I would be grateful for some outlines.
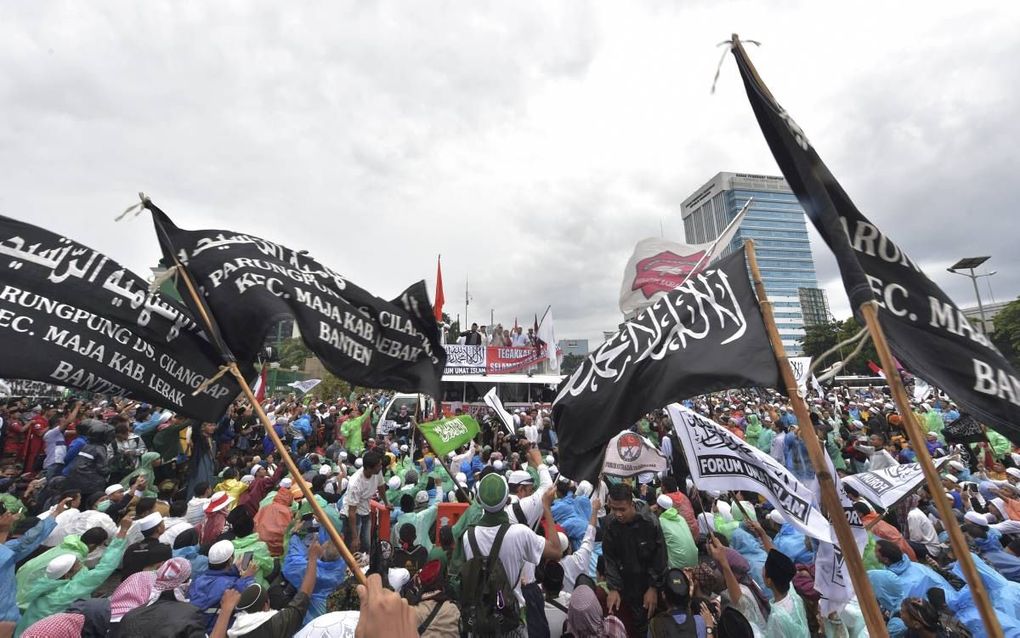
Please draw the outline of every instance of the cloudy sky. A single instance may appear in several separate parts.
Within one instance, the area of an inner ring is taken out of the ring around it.
[[[142,274],[157,260],[158,248],[148,219],[113,220],[143,190],[184,228],[219,227],[260,235],[308,252],[380,296],[391,298],[417,278],[434,285],[436,254],[442,253],[448,312],[464,313],[464,278],[470,278],[469,320],[528,321],[552,304],[558,337],[597,337],[618,323],[617,297],[623,267],[636,240],[660,234],[682,240],[680,201],[720,170],[778,174],[745,98],[732,58],[725,60],[715,96],[708,92],[722,51],[715,46],[732,32],[763,43],[749,51],[763,77],[861,208],[962,305],[974,304],[969,280],[944,272],[958,257],[991,254],[991,292],[1000,302],[1020,294],[1016,182],[1020,133],[1020,2],[968,3],[668,2],[159,2],[37,2],[0,4],[0,213],[45,226],[104,251]],[[850,313],[832,258],[813,235],[818,272],[837,317]]]

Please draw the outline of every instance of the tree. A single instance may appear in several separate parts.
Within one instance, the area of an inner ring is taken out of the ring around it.
[[[804,356],[809,356],[815,359],[838,343],[840,330],[843,322],[833,321],[809,326],[805,326],[805,335],[800,340]]]
[[[560,373],[564,375],[571,375],[581,364],[585,358],[584,356],[569,353],[565,354],[560,364]]]
[[[859,332],[862,327],[853,316],[843,321],[833,321],[806,327],[804,336],[801,340],[804,356],[812,356],[812,366],[821,355],[841,342],[851,338]],[[839,371],[839,375],[853,375],[868,376],[872,375],[867,365],[868,360],[877,361],[878,357],[873,344],[869,341],[856,356],[852,359]],[[849,356],[858,344],[854,343],[840,349],[837,353],[828,357],[818,369],[826,369]]]
[[[994,330],[990,336],[992,342],[1004,357],[1012,363],[1014,367],[1020,366],[1020,297],[1007,304],[994,318]]]
[[[314,356],[310,350],[299,336],[281,341],[279,349],[279,363],[282,368],[289,368],[295,365],[302,369],[306,359]]]

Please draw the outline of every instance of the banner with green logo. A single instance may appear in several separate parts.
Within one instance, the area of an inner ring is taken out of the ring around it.
[[[418,426],[429,445],[437,455],[443,456],[467,443],[480,433],[480,428],[478,422],[470,416],[462,415],[456,417],[423,423]]]

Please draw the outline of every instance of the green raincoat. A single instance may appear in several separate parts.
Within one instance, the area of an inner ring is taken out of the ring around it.
[[[745,442],[757,448],[758,448],[758,441],[763,429],[760,420],[756,414],[749,414],[746,419],[747,425],[745,432]]]
[[[16,572],[16,598],[17,606],[23,611],[28,607],[30,602],[29,591],[38,580],[45,578],[45,569],[51,560],[65,554],[74,554],[79,561],[84,561],[88,554],[88,548],[80,539],[79,535],[67,535],[60,544],[33,558],[21,566]]]
[[[438,507],[437,503],[419,511],[407,513],[402,513],[392,526],[391,541],[395,547],[399,547],[399,528],[408,523],[414,526],[419,544],[429,550],[433,547],[433,543],[429,537],[429,530],[435,526]]]
[[[253,552],[252,559],[258,567],[255,577],[256,581],[264,587],[268,586],[266,579],[272,572],[274,567],[274,561],[265,542],[260,540],[256,532],[244,537],[233,539],[231,542],[234,548],[234,554],[235,560],[239,559],[247,552]]]
[[[666,546],[669,567],[683,569],[696,567],[698,563],[698,550],[688,525],[675,509],[671,507],[660,514],[659,520]]]
[[[154,474],[153,465],[156,461],[161,459],[161,455],[157,452],[146,452],[140,457],[138,467],[121,480],[121,484],[127,489],[138,475],[144,476],[146,480],[146,488],[144,492],[144,496],[149,497],[153,497],[157,496],[155,473]]]
[[[69,580],[62,579],[58,580],[47,578],[38,579],[30,589],[28,597],[31,602],[15,629],[15,638],[19,637],[29,626],[41,619],[64,611],[74,601],[81,598],[87,599],[91,597],[92,592],[106,581],[119,565],[126,548],[126,538],[115,537],[104,552],[98,564],[92,569],[83,567]]]

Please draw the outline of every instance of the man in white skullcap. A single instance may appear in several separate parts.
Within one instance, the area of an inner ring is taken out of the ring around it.
[[[214,543],[210,548],[208,554],[209,566],[207,571],[194,578],[188,591],[191,604],[202,610],[206,618],[207,632],[211,632],[216,620],[219,603],[224,592],[230,588],[241,592],[254,582],[254,575],[258,567],[253,559],[243,574],[239,569],[239,563],[235,565],[233,544],[228,539]]]
[[[129,546],[124,555],[121,573],[124,578],[143,570],[153,565],[157,565],[171,558],[172,554],[172,546],[159,542],[159,537],[165,530],[163,518],[159,512],[155,511],[137,520],[138,528],[142,535],[142,540]]]
[[[101,585],[117,568],[124,554],[127,534],[133,522],[130,516],[125,516],[120,523],[118,533],[104,551],[98,564],[91,570],[81,564],[73,554],[65,554],[53,559],[46,567],[46,577],[34,583],[30,589],[28,598],[31,602],[18,623],[15,634],[19,635],[28,627],[42,618],[62,612],[75,600],[90,598],[93,591]]]
[[[507,477],[511,498],[506,510],[511,522],[519,523],[535,529],[541,519],[543,511],[542,499],[545,493],[553,488],[553,479],[549,470],[542,462],[542,458],[538,449],[533,447],[528,452],[528,463],[538,474],[539,482],[536,487],[533,476],[530,472],[523,470],[513,470]]]

